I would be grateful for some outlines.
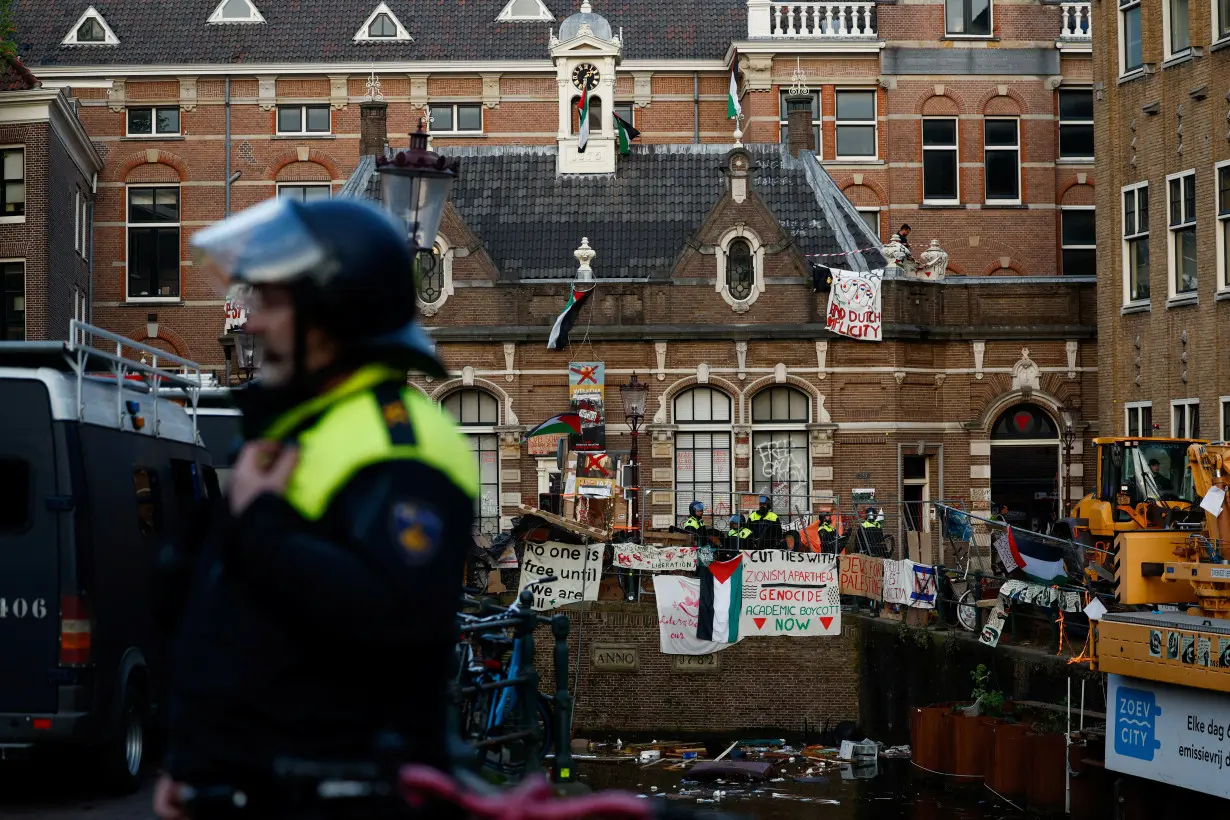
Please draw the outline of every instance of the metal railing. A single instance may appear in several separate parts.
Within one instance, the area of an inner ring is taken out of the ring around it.
[[[1061,15],[1061,26],[1059,39],[1066,41],[1092,42],[1091,2],[1065,2],[1060,5]]]
[[[749,22],[749,37],[796,38],[869,38],[877,36],[876,4],[871,2],[773,2],[769,0],[753,0],[748,4]]]

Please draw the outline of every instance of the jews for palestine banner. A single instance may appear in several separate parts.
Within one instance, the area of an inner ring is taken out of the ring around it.
[[[827,321],[827,329],[837,334],[865,341],[882,341],[881,286],[883,271],[856,272],[834,269],[827,269],[832,281],[829,299]]]

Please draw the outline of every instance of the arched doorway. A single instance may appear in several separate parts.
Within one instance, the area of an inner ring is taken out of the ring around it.
[[[1007,518],[1012,525],[1045,532],[1048,525],[1057,518],[1061,452],[1059,430],[1055,421],[1042,407],[1029,403],[1020,403],[1009,408],[999,415],[991,429],[991,491],[993,508],[997,512],[1003,505],[1008,508]]]

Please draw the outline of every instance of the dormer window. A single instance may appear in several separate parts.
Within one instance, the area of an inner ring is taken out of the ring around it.
[[[370,15],[353,38],[355,42],[412,41],[409,33],[385,2],[381,2]]]
[[[553,15],[541,0],[510,0],[498,16],[496,21],[551,21],[555,19]]]
[[[100,13],[91,5],[77,22],[62,42],[62,45],[119,45],[119,40]]]
[[[209,24],[225,24],[264,23],[265,19],[251,0],[222,0],[208,19]]]

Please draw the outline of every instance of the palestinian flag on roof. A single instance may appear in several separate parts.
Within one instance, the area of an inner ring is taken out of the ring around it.
[[[1063,558],[1063,546],[1058,543],[1053,543],[1024,531],[1016,532],[1009,526],[1006,530],[1007,545],[1013,560],[1023,575],[1034,581],[1045,584],[1067,583],[1069,577]]]
[[[640,137],[641,133],[634,127],[616,114],[612,114],[617,132],[618,144],[618,148],[620,155],[626,156],[630,154],[630,142]]]
[[[733,54],[731,66],[730,79],[730,83],[728,95],[728,118],[733,119],[738,118],[742,119],[742,111],[738,91],[738,82],[737,78],[738,68],[738,54],[736,49]]]
[[[592,285],[589,289],[583,290],[573,287],[569,301],[563,311],[558,317],[551,331],[547,347],[550,350],[562,350],[568,345],[568,336],[593,291]]]
[[[556,415],[544,421],[524,435],[524,440],[538,436],[557,434],[570,435],[579,435],[581,431],[582,420],[579,414],[574,412],[569,412]]]
[[[707,566],[699,566],[700,582],[700,602],[696,639],[732,643],[739,641],[739,627],[742,604],[742,553],[733,558],[727,561],[713,561]]]

